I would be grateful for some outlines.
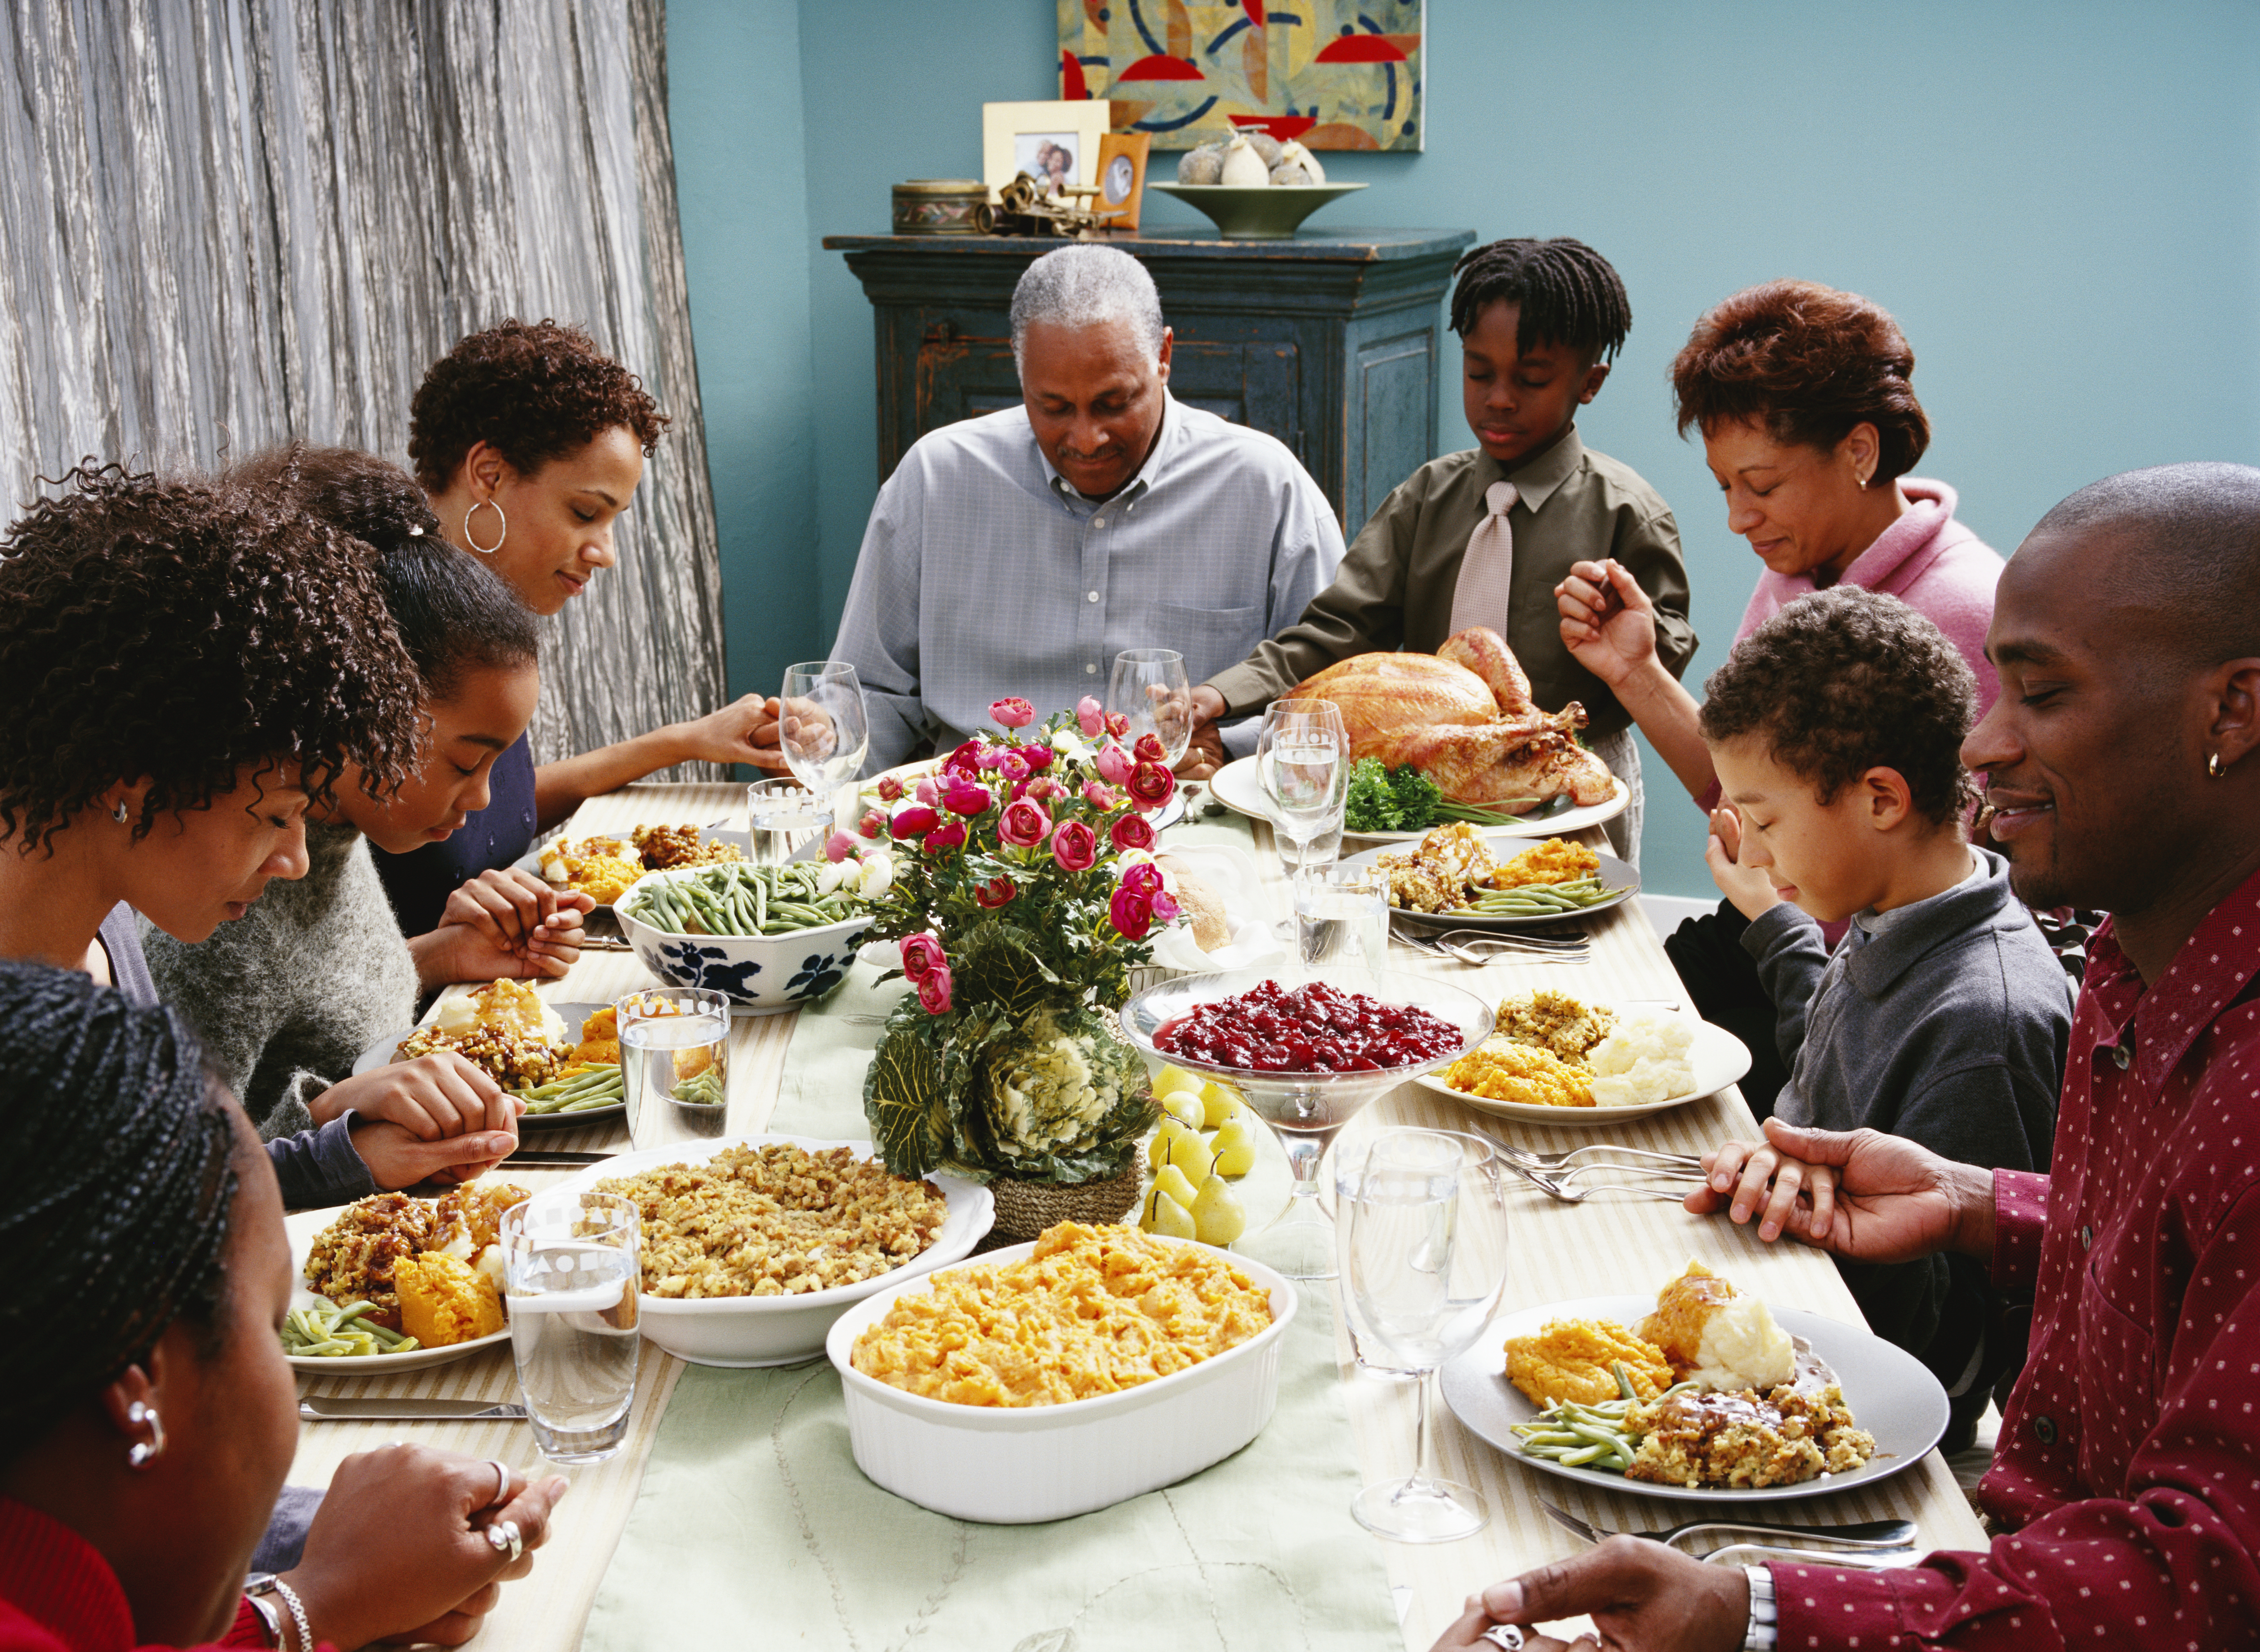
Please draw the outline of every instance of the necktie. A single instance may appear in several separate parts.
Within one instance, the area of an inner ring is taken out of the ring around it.
[[[1474,626],[1490,626],[1504,636],[1507,633],[1513,566],[1513,540],[1507,513],[1519,496],[1513,483],[1503,481],[1491,484],[1485,493],[1488,513],[1470,536],[1457,579],[1451,611],[1450,626],[1455,633]]]

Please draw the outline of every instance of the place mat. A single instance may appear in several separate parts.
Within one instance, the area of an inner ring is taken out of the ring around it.
[[[1244,1652],[1393,1648],[1401,1639],[1379,1545],[1353,1523],[1348,1502],[1361,1486],[1338,1367],[1328,1293],[1307,1291],[1283,1347],[1278,1406],[1265,1431],[1240,1454],[1178,1484],[1075,1520],[1019,1527],[965,1523],[926,1511],[873,1486],[853,1464],[838,1377],[828,1365],[770,1372],[688,1369],[674,1389],[634,1510],[589,1614],[582,1645],[590,1649],[733,1644],[754,1632],[764,1644],[840,1646],[869,1652],[912,1645],[1033,1652],[1140,1652],[1176,1644]]]

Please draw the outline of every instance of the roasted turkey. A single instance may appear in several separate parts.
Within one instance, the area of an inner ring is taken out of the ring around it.
[[[1341,709],[1354,758],[1376,757],[1391,768],[1410,764],[1429,777],[1450,801],[1520,812],[1567,792],[1577,805],[1603,803],[1613,794],[1613,779],[1604,764],[1573,737],[1587,719],[1576,701],[1551,714],[1533,704],[1527,676],[1502,636],[1487,627],[1472,627],[1450,636],[1434,654],[1369,652],[1341,662],[1293,688],[1291,697],[1326,699]]]

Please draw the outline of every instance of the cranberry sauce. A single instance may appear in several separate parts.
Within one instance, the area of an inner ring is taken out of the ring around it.
[[[1315,983],[1289,990],[1269,980],[1242,994],[1200,1006],[1162,1026],[1155,1046],[1164,1053],[1248,1071],[1275,1073],[1372,1072],[1411,1065],[1455,1051],[1464,1042],[1459,1027],[1419,1007],[1386,1005],[1367,995]]]

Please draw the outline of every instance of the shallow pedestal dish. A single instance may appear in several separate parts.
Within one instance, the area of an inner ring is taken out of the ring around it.
[[[624,934],[644,967],[672,985],[717,990],[754,1013],[776,1013],[822,997],[839,984],[855,956],[858,939],[872,925],[869,916],[860,916],[833,925],[759,936],[674,934],[641,920],[623,905],[614,911]],[[687,868],[648,874],[636,887],[696,876],[706,868]]]
[[[1234,1255],[1231,1262],[1269,1296],[1274,1322],[1252,1339],[1197,1365],[1123,1391],[1060,1405],[1007,1408],[960,1405],[911,1394],[854,1370],[851,1355],[858,1336],[883,1318],[898,1297],[931,1283],[917,1279],[890,1286],[838,1317],[825,1348],[840,1377],[854,1455],[862,1473],[881,1487],[933,1512],[977,1523],[1019,1524],[1055,1520],[1098,1510],[1184,1479],[1242,1448],[1263,1429],[1277,1404],[1280,1348],[1298,1303],[1294,1286],[1269,1268]],[[1009,1265],[1026,1259],[1035,1247],[1026,1244],[993,1251],[970,1266]]]
[[[1223,237],[1241,240],[1291,240],[1302,222],[1321,207],[1341,196],[1367,187],[1361,182],[1291,186],[1190,185],[1155,182],[1149,187],[1192,205],[1212,221]]]
[[[946,1223],[925,1252],[896,1269],[855,1284],[797,1295],[686,1299],[640,1294],[640,1314],[643,1336],[661,1348],[690,1362],[727,1368],[766,1367],[808,1359],[825,1350],[826,1334],[840,1314],[874,1294],[965,1257],[991,1226],[994,1201],[986,1188],[938,1172],[930,1177],[948,1201]],[[874,1155],[870,1142],[764,1134],[677,1143],[621,1154],[559,1184],[560,1188],[587,1191],[597,1184],[671,1164],[703,1162],[731,1147],[787,1144],[812,1152],[847,1146],[866,1159]]]

